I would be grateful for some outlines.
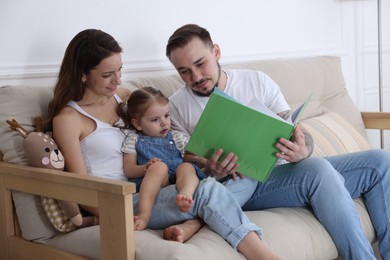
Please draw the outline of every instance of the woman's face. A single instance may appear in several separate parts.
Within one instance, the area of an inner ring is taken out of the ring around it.
[[[123,65],[121,53],[115,53],[110,56],[102,60],[95,68],[91,70],[89,74],[83,76],[83,80],[86,80],[86,88],[91,91],[97,94],[107,96],[111,96],[115,94],[117,87],[121,84],[122,68]]]

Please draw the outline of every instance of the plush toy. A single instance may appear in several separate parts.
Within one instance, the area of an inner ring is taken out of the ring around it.
[[[30,165],[34,167],[49,168],[49,169],[64,170],[65,163],[63,155],[50,135],[40,132],[32,132],[30,133],[24,128],[14,119],[10,120],[6,120],[12,130],[17,131],[24,137],[23,145],[26,157]],[[83,217],[81,213],[78,204],[71,202],[59,200],[56,200],[42,196],[41,198],[44,209],[54,227],[61,232],[68,232],[77,228],[89,226],[97,224],[97,219],[92,216],[87,216]],[[39,124],[37,121],[36,123],[37,127]]]

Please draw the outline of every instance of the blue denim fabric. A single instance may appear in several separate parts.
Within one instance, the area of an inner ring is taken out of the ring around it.
[[[190,210],[186,213],[180,212],[175,202],[177,191],[175,185],[170,185],[161,189],[159,193],[152,211],[152,215],[148,224],[148,228],[153,229],[163,229],[172,225],[184,222],[186,220],[198,217],[204,220],[205,223],[229,243],[236,249],[241,240],[251,231],[255,232],[261,237],[262,230],[250,221],[242,210],[232,193],[220,183],[211,178],[201,180],[193,197],[194,203]],[[135,215],[138,215],[138,193],[133,198]]]
[[[287,207],[310,206],[319,220],[328,231],[344,259],[375,259],[370,243],[366,239],[355,207],[352,198],[363,197],[379,240],[379,250],[383,259],[390,259],[390,153],[383,150],[371,150],[361,152],[324,158],[308,158],[298,163],[292,163],[276,167],[266,183],[259,183],[251,199],[243,206],[243,210],[250,210],[265,209],[275,207]],[[235,193],[235,197],[247,196],[246,192],[242,195]]]
[[[235,248],[241,240],[250,231],[255,231],[260,235],[262,230],[250,222],[240,208],[245,203],[243,210],[258,210],[276,207],[293,207],[306,206],[311,207],[319,220],[328,231],[344,259],[375,259],[370,243],[366,239],[355,207],[352,198],[364,197],[366,205],[379,240],[379,249],[383,259],[390,259],[390,153],[382,150],[371,150],[361,152],[324,158],[310,157],[298,163],[292,163],[279,166],[274,169],[266,183],[259,183],[248,178],[228,181],[224,183],[226,189],[219,183],[209,178],[202,181],[194,195],[194,205],[188,213],[180,213],[175,203],[176,189],[174,185],[163,188],[157,198],[148,227],[154,229],[161,229],[197,217],[202,218],[213,230],[224,238]],[[134,208],[137,215],[138,193],[134,198]]]
[[[175,173],[179,165],[183,163],[183,159],[179,150],[178,150],[173,138],[172,132],[169,132],[165,138],[153,137],[149,137],[139,133],[135,148],[137,153],[137,164],[142,165],[147,163],[150,159],[154,158],[158,158],[162,160],[168,166],[168,170],[169,180],[172,185],[176,182]],[[203,179],[207,176],[202,172],[200,168],[193,164],[199,179]],[[143,178],[130,178],[129,181],[135,182],[137,186],[137,190],[138,192]]]

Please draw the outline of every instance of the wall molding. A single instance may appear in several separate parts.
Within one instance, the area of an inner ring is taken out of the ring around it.
[[[226,64],[226,65],[235,63],[259,60],[263,60],[281,58],[292,58],[314,56],[324,55],[345,56],[349,54],[345,46],[328,46],[330,47],[314,48],[302,50],[260,53],[249,53],[241,55],[231,55],[222,58],[221,63],[222,65]],[[53,79],[57,78],[60,64],[26,64],[28,65],[12,66],[0,66],[0,82],[3,82],[19,80],[28,81],[30,79]],[[164,59],[165,60],[153,60],[131,61],[124,61],[123,75],[124,79],[129,79],[141,76],[171,74],[176,72],[169,61]]]

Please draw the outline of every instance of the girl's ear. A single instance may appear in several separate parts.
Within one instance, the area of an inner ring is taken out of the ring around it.
[[[142,128],[139,123],[137,119],[131,119],[131,122],[134,127],[139,131],[143,130],[142,129]]]

